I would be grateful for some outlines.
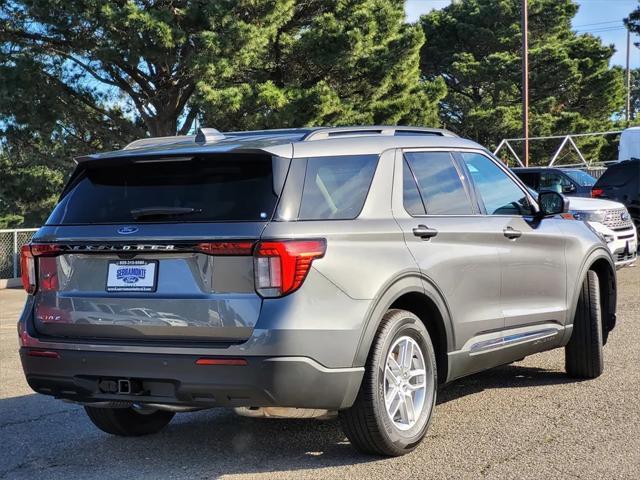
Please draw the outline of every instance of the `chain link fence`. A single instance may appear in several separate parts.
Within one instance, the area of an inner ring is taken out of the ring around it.
[[[29,242],[33,236],[37,229],[10,229],[8,230],[0,230],[0,279],[16,278],[20,276],[20,265],[19,258],[21,246]]]

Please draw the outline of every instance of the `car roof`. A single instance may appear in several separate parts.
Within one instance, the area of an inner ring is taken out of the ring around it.
[[[357,127],[327,127],[231,132],[222,133],[212,129],[200,129],[197,135],[141,139],[120,150],[77,157],[76,161],[80,163],[93,160],[102,160],[126,158],[146,158],[193,156],[205,154],[238,153],[265,153],[277,156],[299,158],[314,156],[361,154],[379,154],[391,148],[409,148],[428,147],[484,149],[481,145],[466,139],[459,138],[451,132],[442,129],[406,126],[359,126]]]

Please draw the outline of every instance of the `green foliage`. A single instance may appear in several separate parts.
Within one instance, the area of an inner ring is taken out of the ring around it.
[[[241,46],[252,45],[242,59],[245,64],[228,69],[209,67],[197,84],[198,100],[205,115],[204,123],[225,129],[238,128],[244,129],[300,126],[304,125],[385,124],[409,123],[421,125],[438,125],[437,103],[444,95],[443,81],[420,81],[419,51],[425,39],[419,26],[404,24],[404,2],[383,0],[326,0],[321,2],[277,2],[267,16],[270,29],[265,31],[247,26],[240,28],[237,43],[239,52],[246,50]],[[219,35],[211,33],[207,40],[215,46],[223,42]],[[238,2],[237,10],[243,8],[244,2]]]
[[[491,147],[504,137],[521,137],[522,123],[520,0],[466,0],[423,16],[421,21],[427,40],[421,54],[422,71],[429,80],[444,79],[448,88],[448,95],[441,103],[441,121],[446,127]],[[610,127],[612,115],[623,105],[623,81],[620,70],[609,68],[608,63],[614,48],[602,45],[599,39],[591,35],[580,35],[571,31],[571,20],[579,7],[570,0],[529,0],[530,136],[537,136],[596,131]],[[579,146],[593,159],[605,141],[601,139],[591,139]],[[546,161],[549,150],[544,153],[533,143],[532,160]]]
[[[73,165],[72,157],[92,151],[119,148],[134,138],[188,133],[196,122],[222,130],[377,123],[445,126],[490,146],[504,137],[521,136],[519,0],[465,0],[426,15],[417,26],[404,23],[404,0],[222,0],[122,1],[0,0],[0,226],[36,226],[45,219]],[[607,129],[624,108],[622,71],[607,65],[613,51],[593,36],[573,34],[569,26],[577,8],[571,0],[530,0],[531,130],[536,135]],[[599,139],[583,146],[593,157],[603,145]],[[634,28],[637,12],[629,17],[629,28]]]
[[[0,55],[0,129],[2,135],[0,142],[0,228],[40,225],[54,206],[63,185],[73,166],[73,156],[104,149],[120,148],[134,137],[143,135],[145,131],[123,116],[119,109],[100,106],[90,91],[74,91],[57,76],[41,68],[36,59],[25,54],[10,55],[3,51]]]
[[[0,1],[0,114],[4,131],[0,213],[22,215],[29,226],[43,221],[70,169],[72,156],[89,151],[117,148],[146,132],[156,136],[188,133],[197,117],[202,124],[224,130],[332,124],[387,123],[438,124],[437,103],[444,95],[443,81],[426,81],[420,78],[419,52],[424,40],[420,27],[404,24],[404,0],[223,0],[212,2],[185,0],[151,2],[94,0],[83,2],[65,2],[58,0]]]
[[[636,7],[624,21],[627,27],[631,32],[637,34],[635,35],[640,35],[640,5]],[[636,46],[640,46],[640,43],[636,43]]]
[[[636,68],[631,70],[631,78],[630,101],[630,122],[632,125],[636,125],[640,124],[640,68]]]

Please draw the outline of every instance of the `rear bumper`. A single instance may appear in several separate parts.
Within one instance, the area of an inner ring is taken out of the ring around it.
[[[52,350],[59,358],[36,357],[28,355],[32,348],[22,347],[19,352],[28,383],[35,392],[79,402],[130,401],[138,403],[159,403],[199,407],[236,406],[276,406],[338,410],[350,407],[355,400],[365,368],[327,368],[307,357],[246,357],[247,365],[238,366],[220,365],[195,365],[199,356],[138,353]],[[134,394],[105,393],[102,381],[125,379],[136,385]]]

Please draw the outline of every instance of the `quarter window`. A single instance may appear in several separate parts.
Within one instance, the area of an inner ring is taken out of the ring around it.
[[[324,157],[308,158],[298,220],[343,219],[352,219],[357,217],[362,209],[376,168],[378,159],[378,155],[356,155],[352,156]]]
[[[470,174],[478,194],[483,202],[487,215],[532,215],[532,207],[524,191],[507,174],[485,155],[474,153],[461,153],[463,160]]]
[[[420,206],[410,184],[406,183],[407,172],[412,173],[415,178],[424,209],[428,215],[464,215],[473,213],[470,199],[465,189],[451,154],[447,152],[411,152],[405,154],[406,163],[405,168],[404,196],[405,208],[407,212],[413,215],[420,210]]]

